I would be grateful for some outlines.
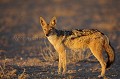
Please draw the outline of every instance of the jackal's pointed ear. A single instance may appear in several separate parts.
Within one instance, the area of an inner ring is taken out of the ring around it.
[[[46,26],[47,24],[45,20],[41,17],[40,18],[40,22],[41,26]]]
[[[54,27],[55,26],[57,21],[55,16],[51,19],[50,24],[50,25]]]

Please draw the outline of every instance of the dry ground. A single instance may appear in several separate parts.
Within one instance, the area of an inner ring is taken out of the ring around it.
[[[120,56],[120,41],[119,43],[120,37],[120,6],[119,8],[120,1],[118,0],[64,0],[0,0],[0,79],[97,79],[97,77],[100,73],[100,66],[96,59],[92,56],[89,50],[85,51],[85,53],[78,52],[74,53],[72,51],[68,50],[67,56],[68,66],[68,70],[66,75],[65,76],[61,76],[57,74],[58,55],[46,38],[44,36],[43,32],[39,23],[39,16],[40,16],[44,17],[49,23],[49,20],[54,16],[56,16],[58,21],[57,22],[57,28],[60,29],[69,30],[79,28],[79,29],[88,28],[98,29],[99,30],[105,34],[110,38],[111,43],[115,50],[116,58],[115,62],[111,67],[106,73],[106,77],[103,78],[106,79],[119,79],[120,77],[120,62],[119,64]],[[106,53],[105,56],[106,58]]]

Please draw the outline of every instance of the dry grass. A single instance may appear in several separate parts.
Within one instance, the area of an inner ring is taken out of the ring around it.
[[[29,75],[25,73],[25,68],[23,72],[23,73],[19,75],[18,74],[18,79],[26,79],[30,76]]]
[[[57,60],[58,60],[58,54],[55,52],[45,52],[45,50],[42,54],[44,60],[48,62],[53,62]]]
[[[51,46],[48,42],[47,43],[44,39],[45,49],[41,51],[43,52],[42,55],[43,59],[48,62],[53,62],[57,60],[58,60],[58,54],[55,52],[53,52],[53,47],[51,47]]]
[[[17,64],[19,66],[40,66],[45,64],[39,59],[37,58],[29,58],[27,59],[23,59],[19,61],[15,61],[17,62],[13,64]]]
[[[14,78],[16,76],[16,72],[17,70],[12,68],[8,69],[7,70],[6,64],[6,60],[0,67],[0,78],[3,79],[7,79]]]
[[[68,50],[70,51],[66,54],[68,54],[67,57],[67,62],[70,63],[76,63],[80,61],[82,61],[88,59],[89,59],[90,56],[91,58],[92,54],[89,50],[85,51],[80,51],[82,50],[76,51]]]
[[[12,79],[16,78],[21,79],[26,79],[30,76],[29,75],[25,73],[25,68],[22,74],[18,75],[17,74],[17,69],[12,68],[14,67],[8,66],[6,61],[4,61],[2,65],[0,67],[0,79]]]

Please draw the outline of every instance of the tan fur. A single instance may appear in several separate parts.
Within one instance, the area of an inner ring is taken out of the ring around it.
[[[67,60],[66,62],[66,49],[65,49],[66,47],[72,49],[72,50],[81,49],[85,49],[89,48],[93,54],[97,59],[101,65],[102,69],[101,74],[99,77],[103,77],[105,75],[105,71],[107,67],[108,67],[113,63],[114,59],[114,52],[110,45],[109,46],[109,41],[108,37],[99,31],[95,30],[93,30],[85,29],[81,31],[79,30],[74,30],[67,32],[69,31],[60,31],[55,29],[56,24],[57,20],[56,22],[56,17],[53,17],[49,24],[47,24],[45,20],[41,17],[40,18],[40,23],[42,27],[45,34],[50,42],[54,47],[57,52],[58,52],[59,56],[58,73],[64,72],[62,73],[65,74],[67,69],[66,64]],[[108,60],[107,65],[103,57],[102,53],[104,49],[107,51],[108,56]],[[62,70],[63,68],[63,72]]]

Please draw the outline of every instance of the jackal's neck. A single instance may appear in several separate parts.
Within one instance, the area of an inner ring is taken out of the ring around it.
[[[72,31],[61,30],[55,29],[55,32],[57,36],[67,36],[72,35]]]
[[[56,43],[59,39],[59,37],[55,34],[53,35],[51,35],[47,37],[47,38],[51,44],[52,44]]]

